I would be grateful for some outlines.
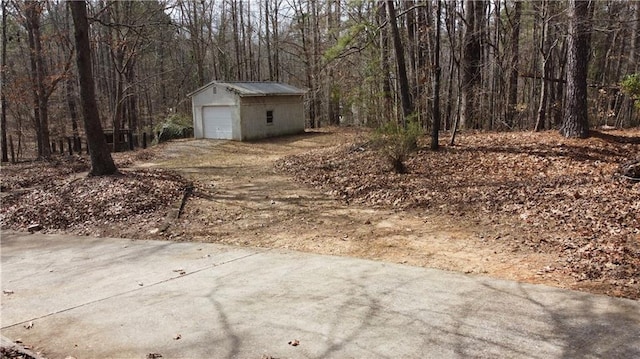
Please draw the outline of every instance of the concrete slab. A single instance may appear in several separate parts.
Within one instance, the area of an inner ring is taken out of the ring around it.
[[[181,243],[2,233],[2,289],[14,292],[2,297],[2,335],[44,348],[48,358],[144,358],[151,353],[161,354],[165,358],[183,357],[196,358],[466,358],[470,357],[533,358],[623,358],[640,357],[640,302],[428,269],[362,260],[273,250],[239,248],[201,243]],[[172,271],[183,268],[185,275]],[[294,340],[300,341],[298,346],[289,345]]]
[[[216,248],[210,251],[205,247],[191,244],[162,241],[137,241],[125,239],[107,239],[88,237],[32,235],[12,232],[3,232],[1,239],[2,288],[15,293],[3,297],[3,309],[2,326],[15,325],[92,302],[119,295],[181,276],[181,270],[190,273],[256,253],[257,251],[238,248]]]

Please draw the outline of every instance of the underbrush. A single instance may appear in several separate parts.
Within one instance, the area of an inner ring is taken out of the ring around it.
[[[407,172],[407,168],[405,163],[412,153],[416,152],[418,148],[418,139],[421,133],[421,128],[419,124],[415,122],[409,123],[406,128],[401,125],[394,122],[388,122],[377,130],[374,134],[372,142],[373,146],[388,162],[395,173],[403,174]]]
[[[172,114],[154,128],[156,135],[154,141],[155,144],[168,141],[174,139],[185,138],[187,134],[193,131],[193,125],[192,120],[189,116],[177,114]]]

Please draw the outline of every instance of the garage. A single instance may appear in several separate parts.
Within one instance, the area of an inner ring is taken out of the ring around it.
[[[204,138],[223,139],[232,139],[232,123],[231,106],[204,106],[202,109],[203,126]]]
[[[224,82],[214,81],[191,93],[194,130],[194,138],[220,139],[244,141],[299,133],[304,131],[305,127],[304,108],[304,96],[306,91],[287,84],[275,82]]]

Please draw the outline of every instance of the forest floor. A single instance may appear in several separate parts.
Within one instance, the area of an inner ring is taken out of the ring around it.
[[[428,151],[426,142],[407,162],[408,174],[392,174],[385,158],[372,148],[368,131],[349,128],[331,128],[296,136],[250,142],[179,140],[135,152],[113,154],[123,175],[100,178],[86,177],[89,159],[82,157],[60,157],[48,162],[29,162],[2,166],[0,220],[3,229],[25,230],[36,223],[45,232],[162,240],[215,242],[235,245],[291,249],[315,253],[348,256],[463,272],[636,299],[640,298],[640,183],[630,181],[619,174],[620,166],[640,155],[640,130],[596,132],[587,140],[564,139],[554,132],[460,133],[455,146],[444,146],[439,152]]]

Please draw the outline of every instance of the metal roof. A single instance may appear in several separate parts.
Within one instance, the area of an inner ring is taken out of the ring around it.
[[[235,92],[241,97],[260,96],[289,95],[304,95],[307,91],[287,84],[276,82],[225,82],[213,81],[189,94],[191,96],[214,84],[225,87],[229,90]]]

